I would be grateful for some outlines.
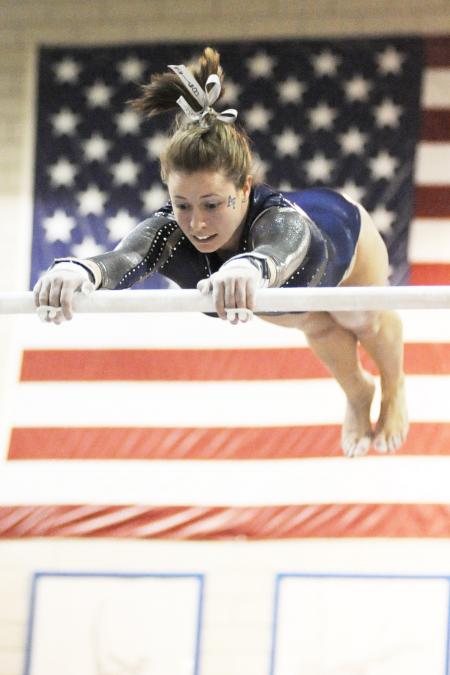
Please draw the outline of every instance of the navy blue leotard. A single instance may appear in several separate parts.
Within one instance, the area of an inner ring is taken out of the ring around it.
[[[352,261],[360,231],[360,212],[357,206],[335,191],[322,188],[307,189],[299,192],[281,193],[265,185],[256,185],[251,192],[248,209],[239,244],[233,255],[271,257],[277,271],[277,277],[271,286],[336,286],[342,280]],[[199,281],[217,271],[225,261],[217,253],[207,254],[198,251],[185,236],[177,224],[170,201],[165,206],[141,223],[112,251],[88,259],[97,265],[101,272],[101,288],[126,289],[154,272],[159,272],[183,288],[195,288]]]

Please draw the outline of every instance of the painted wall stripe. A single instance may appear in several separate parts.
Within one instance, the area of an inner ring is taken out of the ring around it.
[[[250,540],[353,537],[358,538],[450,538],[450,506],[431,503],[421,505],[407,504],[368,504],[312,505],[247,508],[227,507],[171,507],[151,508],[133,505],[121,506],[105,505],[101,507],[80,504],[64,506],[43,505],[0,507],[0,538],[54,537],[117,537],[139,539],[221,540],[239,537]]]

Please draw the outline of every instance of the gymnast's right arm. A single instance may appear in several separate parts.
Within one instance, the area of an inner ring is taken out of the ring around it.
[[[47,312],[44,319],[56,323],[71,319],[73,315],[73,297],[76,292],[87,293],[97,288],[111,289],[126,288],[143,279],[158,269],[160,263],[166,256],[166,249],[170,244],[170,236],[176,227],[175,223],[167,218],[165,214],[157,213],[138,225],[111,251],[87,259],[67,258],[55,260],[50,268],[40,277],[33,290],[36,307],[56,308],[54,312]]]

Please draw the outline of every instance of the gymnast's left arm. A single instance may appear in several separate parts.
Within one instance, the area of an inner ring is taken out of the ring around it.
[[[274,206],[261,213],[251,226],[249,234],[249,252],[238,257],[256,257],[267,262],[270,273],[270,280],[269,285],[273,287],[280,287],[303,262],[307,254],[311,240],[311,232],[310,227],[312,223],[307,214],[298,209],[291,207],[280,207]]]
[[[274,206],[267,209],[258,216],[250,227],[247,252],[234,256],[224,263],[220,269],[208,279],[202,280],[197,286],[202,293],[212,292],[216,310],[220,317],[235,323],[248,320],[254,310],[256,289],[269,286],[280,287],[301,264],[307,253],[311,240],[310,221],[307,215],[293,207],[280,207]]]

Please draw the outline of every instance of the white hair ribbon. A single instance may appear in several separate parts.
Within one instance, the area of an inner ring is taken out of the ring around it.
[[[222,121],[226,123],[234,122],[237,117],[237,110],[233,109],[228,109],[220,113],[214,110],[213,105],[220,95],[221,89],[220,77],[216,74],[211,74],[206,81],[205,91],[185,65],[170,65],[169,68],[174,71],[183,82],[185,87],[201,106],[202,110],[197,112],[193,109],[182,95],[177,99],[177,103],[189,119],[200,124],[203,128],[208,126],[205,118],[208,114],[212,114]]]

